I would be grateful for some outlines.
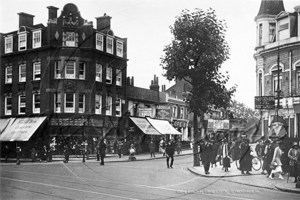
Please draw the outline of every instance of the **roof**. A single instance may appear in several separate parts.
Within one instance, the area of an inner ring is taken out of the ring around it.
[[[281,11],[285,11],[284,7],[283,0],[262,0],[261,3],[260,9],[257,15],[257,16],[264,15],[278,15]]]

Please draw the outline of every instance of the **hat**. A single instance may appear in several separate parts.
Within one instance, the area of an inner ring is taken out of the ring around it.
[[[297,146],[298,146],[298,143],[297,142],[293,142],[292,147]]]

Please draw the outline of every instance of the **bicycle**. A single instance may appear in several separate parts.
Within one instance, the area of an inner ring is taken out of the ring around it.
[[[256,156],[253,156],[252,159],[252,169],[256,171],[259,171],[260,170],[262,166],[262,162],[260,158]],[[235,160],[235,162],[237,169],[240,169],[240,159],[236,159],[238,160]]]

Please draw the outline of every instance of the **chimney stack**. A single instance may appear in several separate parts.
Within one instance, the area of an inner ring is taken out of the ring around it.
[[[49,6],[47,7],[48,9],[48,20],[53,20],[57,18],[57,11],[59,8],[53,6]]]
[[[150,90],[158,91],[159,92],[158,77],[157,78],[155,74],[154,77],[155,78],[151,81]]]
[[[24,26],[29,27],[33,27],[33,18],[36,16],[28,14],[23,12],[19,13],[18,12],[19,18],[19,27]]]
[[[104,16],[96,18],[97,24],[97,29],[98,31],[109,30],[111,29],[110,23],[111,17],[106,15],[105,13]]]

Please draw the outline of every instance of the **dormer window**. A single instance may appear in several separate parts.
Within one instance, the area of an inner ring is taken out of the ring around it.
[[[107,37],[106,52],[112,54],[113,54],[113,38],[109,37]]]
[[[34,31],[33,34],[33,38],[32,36],[33,43],[32,47],[34,48],[38,48],[41,47],[41,30],[37,30],[39,31]]]
[[[9,37],[5,37],[5,53],[11,53],[13,50],[13,36],[7,36]]]
[[[117,56],[122,57],[123,57],[123,42],[121,41],[117,41],[117,51],[116,52]]]
[[[27,34],[25,33],[20,33],[18,37],[19,41],[19,51],[21,51],[26,50],[27,36]]]
[[[103,51],[103,35],[98,33],[96,35],[96,49]]]

